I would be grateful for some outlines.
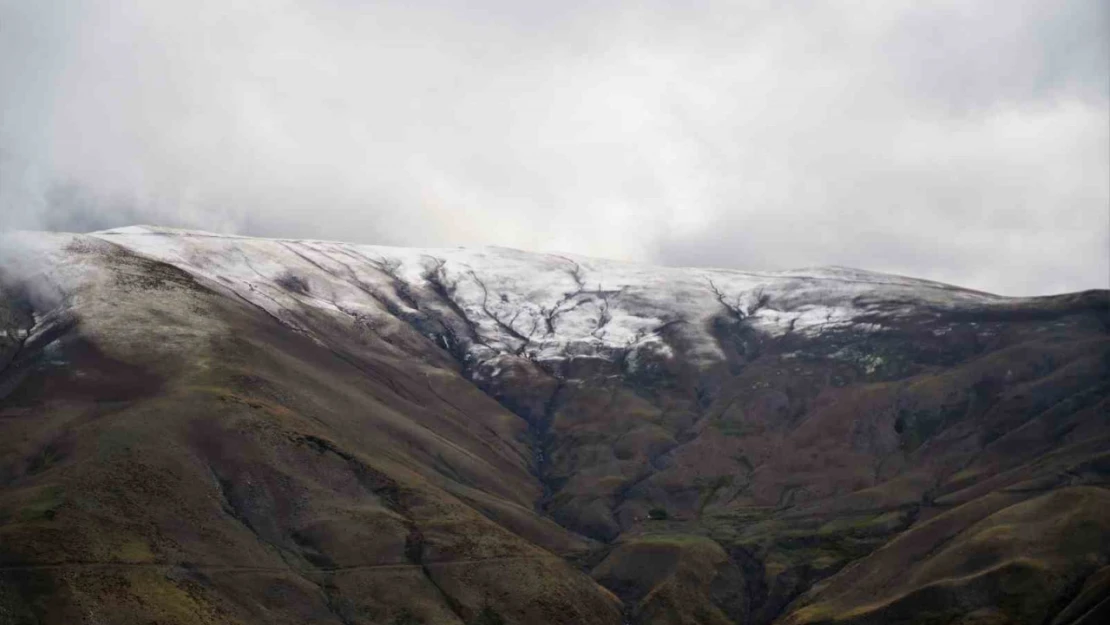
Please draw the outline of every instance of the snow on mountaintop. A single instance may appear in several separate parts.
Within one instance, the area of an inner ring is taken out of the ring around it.
[[[504,248],[405,248],[306,240],[264,239],[134,225],[87,235],[179,268],[212,285],[224,288],[293,328],[311,335],[300,311],[313,310],[364,323],[402,318],[413,320],[433,312],[470,358],[487,362],[505,354],[522,355],[540,362],[575,356],[602,356],[651,352],[665,356],[672,349],[663,338],[668,328],[682,325],[686,356],[694,361],[718,361],[722,355],[709,330],[714,317],[725,316],[773,336],[794,332],[812,335],[831,328],[857,327],[866,331],[881,331],[883,318],[925,307],[942,309],[1007,301],[1000,297],[932,282],[838,267],[769,272],[660,267],[567,255],[532,253]],[[21,232],[31,249],[50,248],[56,272],[74,272],[58,262],[65,236]]]

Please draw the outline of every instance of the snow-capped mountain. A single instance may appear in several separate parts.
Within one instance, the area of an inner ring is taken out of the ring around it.
[[[1110,292],[1098,291],[1039,298],[1006,298],[922,280],[843,268],[764,272],[662,267],[497,248],[412,249],[318,241],[261,239],[150,227],[132,227],[87,234],[24,232],[0,235],[0,623],[184,623],[472,624],[871,623],[887,622],[1094,623],[1110,587]]]
[[[574,256],[530,253],[504,248],[400,248],[319,241],[258,239],[138,225],[73,237],[25,233],[14,243],[42,258],[42,272],[35,277],[64,292],[80,283],[65,249],[92,240],[103,241],[185,271],[215,288],[225,289],[300,332],[313,332],[299,317],[308,308],[360,324],[439,323],[442,341],[457,341],[475,366],[495,367],[500,356],[522,356],[545,363],[577,357],[616,358],[643,353],[669,355],[674,348],[663,338],[667,333],[681,335],[685,359],[707,364],[725,359],[710,330],[712,320],[725,315],[766,336],[778,337],[795,332],[810,337],[829,330],[883,331],[885,325],[912,314],[1013,305],[1014,300],[923,280],[837,267],[768,272],[660,267]]]

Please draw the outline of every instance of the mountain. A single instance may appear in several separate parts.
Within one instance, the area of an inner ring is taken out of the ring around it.
[[[314,241],[270,240],[133,226],[94,234],[12,233],[0,237],[0,623],[196,624],[651,624],[970,623],[1094,624],[1110,615],[1110,291],[1037,298],[1006,298],[932,282],[836,267],[770,273],[659,267],[501,249],[408,249]]]

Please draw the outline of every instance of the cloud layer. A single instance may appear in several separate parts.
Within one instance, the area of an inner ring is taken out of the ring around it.
[[[1017,296],[1107,286],[1110,281],[1110,38],[1108,5],[1097,0],[988,0],[981,2],[756,2],[583,2],[286,0],[265,2],[0,1],[0,226],[85,230],[142,222],[262,235],[341,239],[399,245],[502,245],[658,262],[765,269],[837,263],[909,274]]]

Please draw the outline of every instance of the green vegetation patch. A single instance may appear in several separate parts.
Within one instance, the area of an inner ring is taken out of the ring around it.
[[[818,535],[829,536],[843,534],[859,534],[866,535],[885,534],[895,531],[906,522],[906,512],[895,510],[868,517],[848,517],[834,519],[822,525],[817,531]]]
[[[60,486],[53,485],[36,488],[31,498],[18,508],[17,519],[24,522],[32,522],[46,520],[52,520],[55,516],[57,511],[65,501],[64,491]]]
[[[700,545],[718,545],[715,541],[705,536],[690,534],[645,534],[628,541],[628,545],[649,545],[662,546],[685,547]]]
[[[504,619],[491,607],[487,605],[480,611],[474,619],[470,621],[470,625],[505,625]]]

